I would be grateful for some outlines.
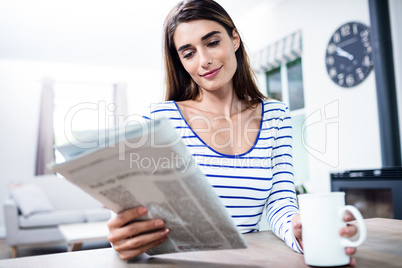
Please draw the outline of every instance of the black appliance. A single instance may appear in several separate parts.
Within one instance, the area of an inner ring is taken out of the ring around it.
[[[402,219],[402,167],[394,167],[390,168],[386,168],[366,170],[353,170],[337,173],[330,173],[331,185],[331,191],[340,191],[345,192],[346,204],[355,205],[360,211],[364,218],[371,218],[376,217]]]

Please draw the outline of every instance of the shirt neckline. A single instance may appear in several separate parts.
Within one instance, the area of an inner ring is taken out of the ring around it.
[[[260,124],[258,132],[258,134],[253,144],[246,152],[239,154],[234,154],[236,155],[230,154],[225,154],[217,151],[211,147],[198,136],[198,135],[192,128],[188,123],[184,116],[183,115],[177,103],[173,100],[174,105],[175,105],[180,116],[184,121],[186,125],[190,130],[197,138],[200,142],[204,144],[207,148],[218,155],[227,157],[234,158],[243,156],[252,152],[259,140],[263,123],[264,111],[264,104],[263,100],[259,100],[261,101],[261,113]]]

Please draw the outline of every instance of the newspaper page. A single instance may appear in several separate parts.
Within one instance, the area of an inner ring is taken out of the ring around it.
[[[239,232],[223,204],[194,161],[193,157],[167,118],[139,124],[129,130],[125,130],[125,135],[117,135],[118,142],[99,147],[95,150],[80,150],[67,147],[60,148],[66,158],[65,162],[53,165],[51,168],[101,202],[106,207],[117,213],[133,207],[144,206],[148,208],[148,216],[138,220],[152,218],[162,218],[165,222],[166,228],[170,228],[170,233],[166,242],[148,251],[149,255],[177,252],[204,250],[229,249],[243,248],[247,247],[245,240]]]

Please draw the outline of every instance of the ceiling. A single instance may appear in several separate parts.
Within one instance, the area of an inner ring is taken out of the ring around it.
[[[160,0],[148,1],[126,0],[35,0],[0,0],[0,59],[9,59],[60,62],[78,64],[94,64],[140,68],[161,68],[162,29],[163,21],[170,9],[176,4],[179,0]],[[217,0],[228,12],[236,23],[242,15],[264,1],[274,1],[272,0]]]

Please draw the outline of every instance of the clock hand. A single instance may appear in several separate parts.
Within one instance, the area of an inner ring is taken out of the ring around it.
[[[336,52],[339,56],[347,58],[352,61],[354,58],[354,56],[348,52],[343,49],[339,47],[337,47],[336,50]]]

